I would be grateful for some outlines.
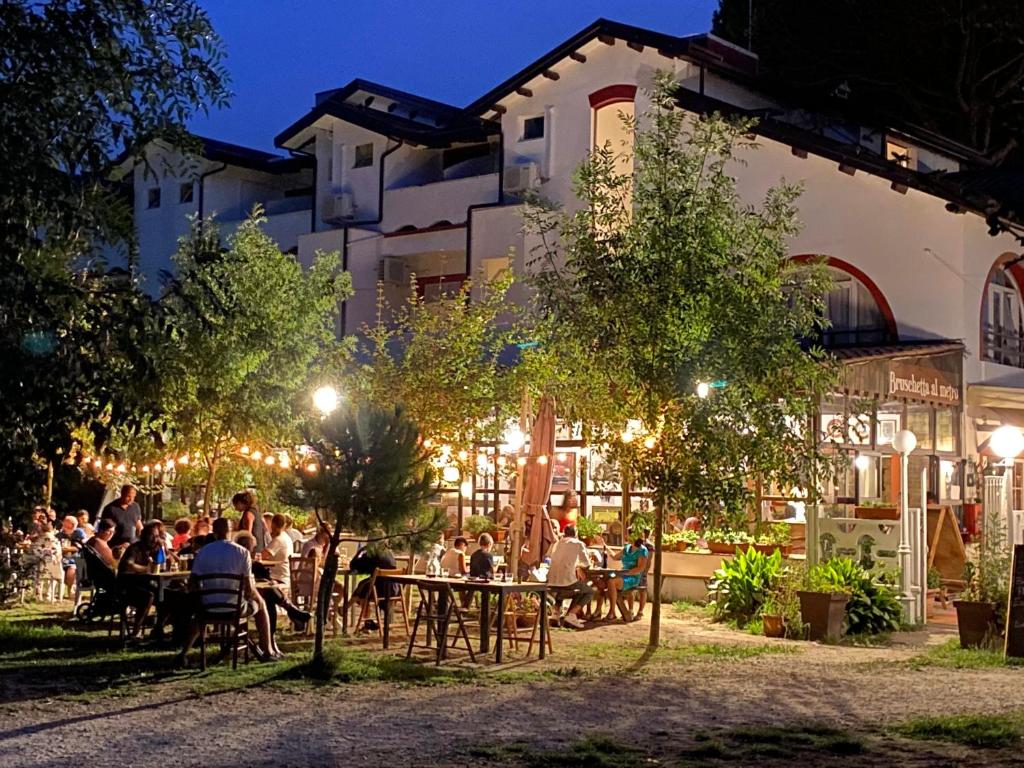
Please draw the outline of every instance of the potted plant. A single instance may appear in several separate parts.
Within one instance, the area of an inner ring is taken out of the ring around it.
[[[738,551],[745,551],[750,548],[753,538],[747,533],[743,531],[716,529],[711,529],[705,533],[704,538],[708,548],[714,554],[734,554]]]
[[[899,511],[894,503],[878,501],[866,501],[855,507],[855,517],[859,519],[876,520],[898,520],[900,516]]]
[[[762,605],[761,614],[764,635],[768,637],[789,637],[798,638],[803,636],[803,624],[800,611],[800,602],[797,592],[804,578],[803,565],[789,563],[780,573],[773,588]]]
[[[837,586],[837,579],[831,571],[830,563],[826,562],[816,565],[807,571],[804,581],[804,589],[797,591],[802,622],[807,626],[808,638],[812,640],[836,640],[842,637],[846,605],[849,600],[849,594]]]
[[[577,534],[580,539],[589,544],[591,539],[601,533],[601,524],[588,517],[580,516],[576,521]]]
[[[483,533],[490,533],[496,530],[497,527],[493,520],[487,515],[471,515],[464,518],[462,528],[463,534],[469,538],[476,539]]]
[[[782,607],[776,595],[772,593],[766,599],[762,606],[762,612],[761,616],[764,636],[774,638],[781,638],[785,636],[785,619]]]
[[[781,550],[783,557],[788,557],[790,553],[791,530],[789,525],[785,523],[774,523],[756,537],[752,547],[768,555],[777,549]]]
[[[984,515],[982,538],[976,557],[965,565],[964,576],[966,587],[954,604],[957,614],[958,629],[961,645],[965,648],[974,648],[992,644],[1001,634],[1008,597],[1010,562],[1009,547],[1006,546],[1005,537],[998,515]]]

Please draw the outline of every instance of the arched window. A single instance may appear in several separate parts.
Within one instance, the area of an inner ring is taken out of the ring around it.
[[[822,332],[822,344],[827,347],[844,347],[893,343],[898,341],[898,331],[893,312],[880,289],[863,271],[844,261],[827,256],[824,260],[831,274],[833,282],[832,288],[826,298],[826,312],[831,326]],[[798,261],[807,261],[823,258],[809,255],[793,257]]]
[[[1016,256],[1004,257],[990,270],[983,297],[982,316],[982,342],[983,358],[990,361],[1024,368],[1024,348],[1022,344],[1022,316],[1019,284],[1022,268]]]
[[[589,99],[592,110],[592,122],[593,144],[595,148],[607,147],[618,156],[616,167],[624,175],[632,174],[632,154],[633,134],[623,120],[623,116],[630,118],[635,117],[635,96],[637,88],[635,85],[611,85],[590,94]]]

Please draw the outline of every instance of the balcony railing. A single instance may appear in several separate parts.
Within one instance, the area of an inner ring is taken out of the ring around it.
[[[1024,368],[1024,336],[1017,331],[988,324],[983,324],[983,350],[982,355],[984,360],[1020,368]]]

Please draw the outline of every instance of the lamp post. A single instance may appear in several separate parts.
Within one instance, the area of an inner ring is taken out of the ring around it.
[[[904,620],[911,624],[916,623],[915,601],[912,592],[911,552],[910,540],[911,532],[909,514],[908,456],[916,448],[917,439],[913,432],[906,430],[901,430],[894,435],[892,445],[900,456],[900,541],[898,547],[900,571],[901,600],[904,605]]]
[[[1007,544],[1011,549],[1016,543],[1016,522],[1014,518],[1012,499],[1012,488],[1013,466],[1014,459],[1024,451],[1024,435],[1019,428],[1009,425],[1004,425],[994,431],[989,441],[989,445],[992,451],[999,457],[1004,468],[1003,473],[1001,508],[1001,513],[1005,515],[1006,523]]]

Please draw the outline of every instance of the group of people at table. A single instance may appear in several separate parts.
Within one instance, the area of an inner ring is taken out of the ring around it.
[[[190,593],[205,574],[233,574],[242,578],[243,615],[254,620],[258,636],[257,659],[274,659],[283,655],[276,641],[278,610],[284,610],[297,632],[304,632],[312,615],[296,606],[289,597],[290,560],[297,551],[302,558],[326,556],[332,532],[325,523],[308,537],[294,527],[288,515],[260,515],[252,492],[237,493],[231,501],[239,516],[234,531],[229,518],[178,519],[169,531],[160,520],[143,521],[134,486],[124,485],[118,498],[105,507],[93,527],[85,516],[65,516],[55,537],[60,547],[65,579],[73,586],[78,552],[86,548],[115,575],[121,599],[135,610],[129,637],[138,639],[150,613],[156,608],[152,639],[161,640],[169,623],[183,642],[182,662],[199,631],[192,618],[198,606]],[[619,569],[608,569],[610,552],[602,541],[583,543],[572,523],[567,523],[540,567],[532,571],[531,577],[545,581],[556,601],[571,601],[560,622],[572,628],[582,628],[588,615],[599,621],[614,621],[616,609],[624,622],[640,619],[646,602],[646,576],[651,548],[648,531],[622,547]],[[495,541],[486,532],[478,537],[476,550],[469,554],[469,540],[459,535],[446,549],[443,538],[433,551],[444,575],[481,579],[495,579]],[[354,573],[371,574],[377,569],[396,568],[395,556],[386,547],[362,548],[348,565]],[[164,591],[151,576],[161,570],[182,571],[182,579]],[[352,598],[357,602],[367,599],[368,580],[358,584]],[[639,595],[639,609],[635,611],[623,598],[634,591]],[[393,583],[377,590],[382,601],[399,588]],[[32,525],[47,528],[46,513],[37,511]]]

